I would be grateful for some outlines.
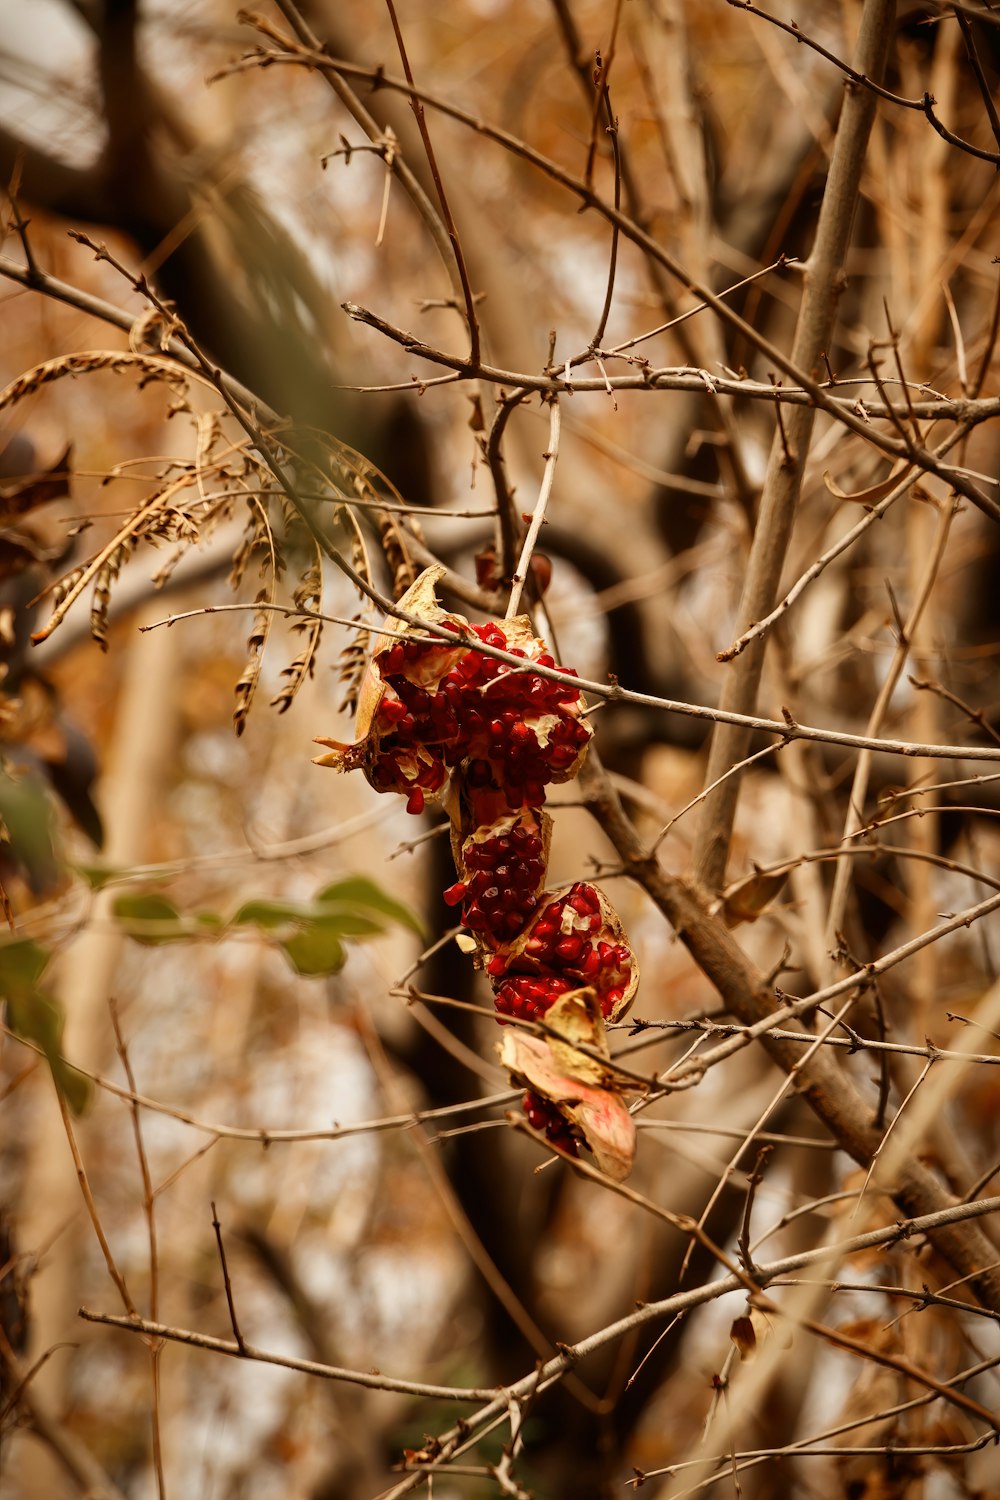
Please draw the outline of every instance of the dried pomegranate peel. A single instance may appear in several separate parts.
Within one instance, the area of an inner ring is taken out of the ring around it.
[[[500,1060],[514,1081],[525,1085],[530,1092],[526,1104],[529,1124],[543,1125],[543,1119],[532,1120],[533,1110],[544,1117],[545,1132],[555,1145],[563,1145],[558,1122],[563,1122],[570,1141],[580,1138],[593,1154],[599,1169],[618,1182],[629,1175],[634,1160],[636,1136],[634,1122],[620,1095],[620,1081],[611,1063],[598,997],[587,987],[568,992],[554,1002],[545,1017],[546,1025],[553,1034],[542,1037],[508,1030],[498,1048]],[[549,1111],[539,1111],[535,1099],[549,1104]]]

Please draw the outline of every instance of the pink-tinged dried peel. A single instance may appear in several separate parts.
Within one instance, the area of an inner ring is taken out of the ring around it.
[[[560,1036],[541,1038],[519,1031],[507,1031],[498,1048],[501,1063],[509,1072],[514,1083],[525,1086],[556,1109],[582,1139],[592,1153],[599,1169],[617,1182],[629,1176],[634,1160],[636,1144],[635,1124],[619,1094],[619,1082],[608,1052],[604,1024],[596,995],[587,987],[565,994],[555,1002],[545,1016],[546,1025]]]
[[[560,977],[576,985],[589,985],[596,989],[605,1020],[619,1020],[631,1006],[639,985],[639,967],[620,919],[601,888],[586,882],[578,882],[563,891],[546,893],[521,935],[502,948],[487,967],[496,990],[518,976]]]

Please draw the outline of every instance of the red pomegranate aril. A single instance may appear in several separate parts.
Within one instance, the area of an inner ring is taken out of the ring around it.
[[[588,916],[599,910],[599,901],[594,891],[581,883],[573,886],[567,899],[567,904],[578,914]]]
[[[578,936],[563,938],[555,944],[554,951],[556,956],[565,963],[577,963],[583,955],[583,939]]]
[[[478,759],[470,762],[466,777],[469,786],[476,788],[483,788],[493,785],[492,770],[488,761]]]
[[[523,1103],[527,1120],[531,1128],[539,1132],[544,1132],[551,1145],[573,1157],[578,1155],[577,1141],[570,1126],[554,1105],[532,1091],[527,1091],[524,1097]]]
[[[425,803],[424,790],[419,786],[415,786],[410,792],[406,802],[406,811],[412,815],[420,815],[424,810]]]
[[[533,976],[516,975],[504,979],[497,988],[495,999],[497,1012],[524,1020],[534,1020],[542,1016],[560,996],[574,987],[571,982],[559,976]]]
[[[466,882],[460,881],[453,885],[443,892],[443,898],[446,904],[450,906],[454,906],[460,903],[465,898],[467,887]]]
[[[536,1130],[542,1131],[548,1122],[548,1114],[542,1102],[536,1095],[526,1094],[524,1104],[527,1119],[530,1126]]]
[[[446,772],[444,766],[439,762],[435,762],[421,770],[418,777],[419,783],[426,791],[437,792],[443,784],[446,778]]]
[[[377,716],[380,723],[384,723],[391,726],[397,724],[406,715],[406,707],[391,689],[386,691],[378,707]]]

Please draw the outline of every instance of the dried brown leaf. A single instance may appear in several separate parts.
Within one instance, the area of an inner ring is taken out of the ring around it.
[[[733,1320],[730,1330],[730,1338],[735,1345],[742,1361],[747,1364],[755,1358],[757,1351],[757,1336],[752,1318],[748,1315],[742,1315]]]
[[[756,872],[730,888],[725,895],[722,907],[722,914],[727,927],[733,928],[745,922],[754,922],[783,888],[790,872],[786,870],[776,873]]]
[[[865,505],[874,505],[886,497],[898,484],[909,466],[906,462],[895,465],[887,478],[871,486],[857,492],[846,492],[837,485],[829,471],[824,471],[823,478],[827,490],[838,500]]]
[[[367,667],[369,650],[368,643],[370,638],[367,630],[359,628],[349,638],[341,650],[338,659],[338,679],[344,686],[345,691],[340,705],[341,711],[352,715],[356,713],[361,686]],[[364,624],[369,611],[360,611],[352,617],[352,623],[360,627]]]
[[[419,571],[409,554],[403,531],[390,512],[382,511],[378,515],[379,534],[391,578],[391,590],[393,599],[398,600],[415,581]]]
[[[242,735],[257,687],[262,666],[263,652],[271,626],[271,611],[258,609],[255,613],[252,627],[247,639],[247,658],[243,672],[235,687],[235,706],[233,714],[233,722],[237,736]],[[269,601],[268,591],[264,589],[258,593],[255,603],[260,605]]]
[[[90,620],[91,635],[105,652],[108,648],[108,618],[112,585],[119,575],[122,567],[134,549],[136,539],[128,538],[117,547],[98,569],[94,581]]]
[[[55,463],[46,470],[28,476],[18,481],[0,486],[0,525],[23,515],[35,508],[52,500],[69,496],[69,472],[72,456],[72,447],[68,445]]]
[[[138,371],[144,383],[153,378],[179,388],[186,388],[192,375],[170,359],[128,351],[83,351],[39,363],[0,390],[0,411],[14,405],[44,386],[62,378],[104,370],[132,369]]]
[[[297,619],[292,626],[293,631],[303,637],[302,647],[290,665],[283,669],[282,675],[286,680],[282,688],[270,702],[280,712],[286,712],[303,683],[313,675],[323,622],[317,619]],[[303,574],[293,596],[296,608],[317,612],[321,606],[321,568],[318,558]]]

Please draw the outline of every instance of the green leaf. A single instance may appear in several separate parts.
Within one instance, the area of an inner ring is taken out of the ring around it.
[[[246,903],[240,908],[232,919],[232,925],[254,925],[267,931],[292,923],[309,922],[314,914],[313,908],[294,903],[275,900],[256,899]]]
[[[367,936],[382,932],[385,928],[383,923],[354,910],[317,902],[309,905],[278,901],[253,900],[241,907],[232,919],[232,925],[255,925],[267,933],[289,925],[306,926],[320,923],[344,935]]]
[[[340,910],[326,906],[317,905],[311,915],[314,922],[338,933],[344,936],[363,937],[379,934],[385,930],[384,923],[349,909]]]
[[[72,865],[73,870],[80,875],[90,888],[96,892],[102,890],[107,885],[128,875],[128,869],[93,863],[79,863]]]
[[[6,1001],[9,1026],[18,1036],[37,1045],[46,1057],[55,1083],[73,1113],[79,1115],[87,1105],[91,1094],[90,1080],[69,1066],[60,1055],[64,1021],[64,1010],[51,994],[37,986],[51,956],[49,952],[31,939],[13,939],[0,943],[0,994]]]
[[[15,939],[0,942],[0,996],[10,999],[29,993],[34,989],[50,959],[50,953],[31,939]]]
[[[294,970],[300,975],[314,977],[329,975],[341,971],[346,960],[346,953],[334,929],[326,924],[315,923],[305,928],[280,944]]]
[[[376,883],[365,877],[350,877],[326,887],[316,894],[316,902],[323,904],[342,903],[346,905],[373,909],[392,921],[408,928],[420,936],[424,936],[425,929],[419,917],[407,906],[391,897]]]
[[[183,917],[178,908],[164,896],[153,892],[124,893],[116,898],[112,905],[112,912],[127,934],[140,944],[151,945],[188,940],[197,935],[197,924]]]
[[[58,866],[53,841],[53,815],[50,800],[38,782],[31,778],[15,779],[6,770],[0,769],[0,815],[12,853],[25,869],[33,889],[42,890],[54,883],[58,875]]]
[[[180,918],[179,909],[163,895],[155,892],[130,892],[122,894],[115,898],[112,909],[116,917],[122,922],[135,921],[151,922],[168,921],[177,922]]]
[[[70,1110],[76,1115],[80,1115],[90,1100],[92,1089],[90,1080],[66,1063],[61,1054],[61,1044],[65,1015],[58,1002],[46,991],[30,988],[13,995],[8,995],[8,1017],[12,1030],[23,1039],[34,1043],[41,1049],[49,1064],[55,1084],[64,1097]]]

